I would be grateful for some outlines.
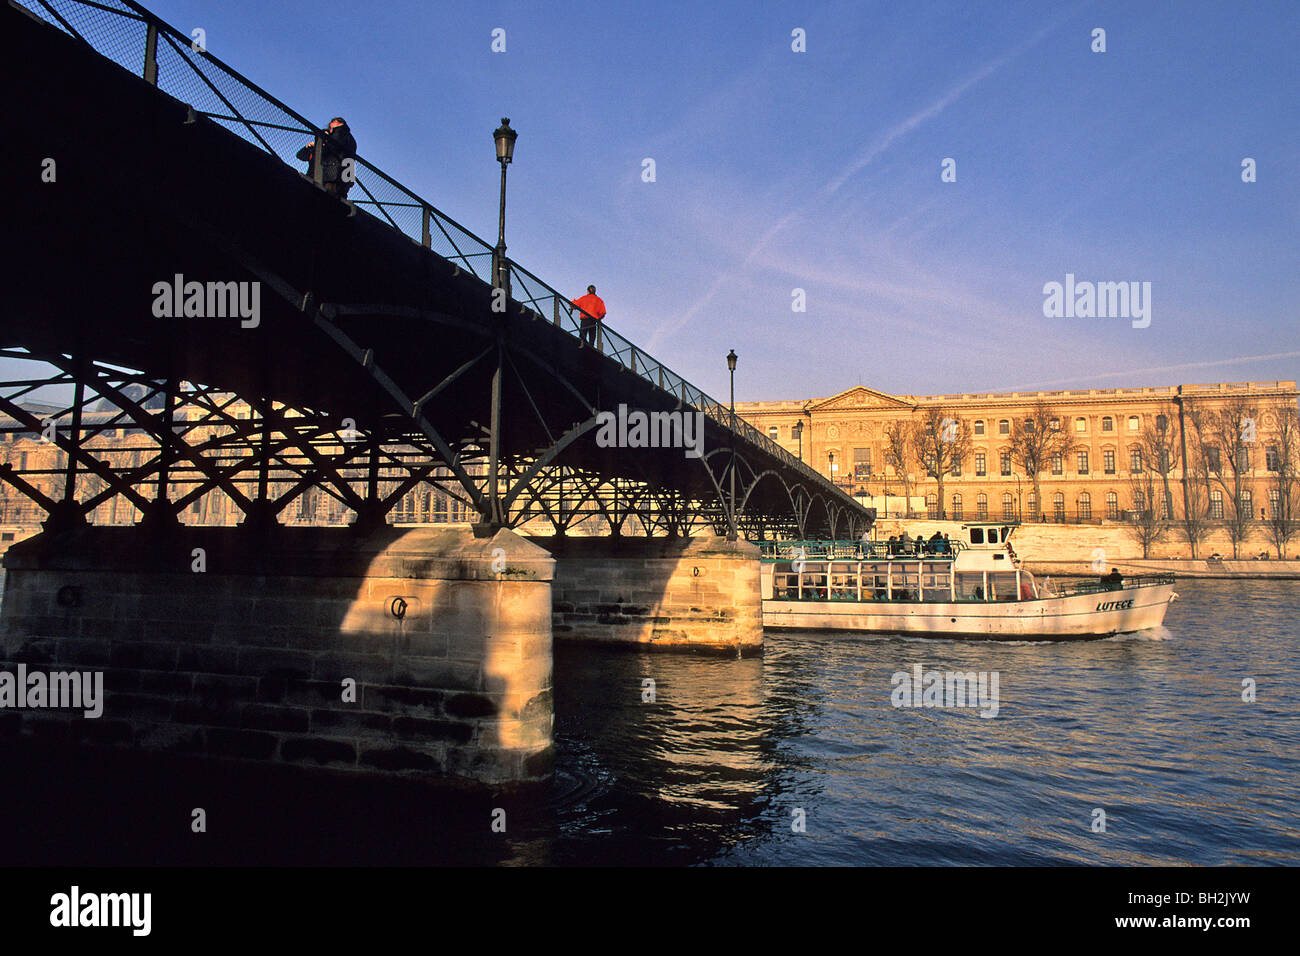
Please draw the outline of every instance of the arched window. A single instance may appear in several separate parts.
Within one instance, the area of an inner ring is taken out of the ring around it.
[[[1222,492],[1218,489],[1212,489],[1210,493],[1210,514],[1212,518],[1222,520],[1224,516],[1223,501],[1223,497]]]
[[[1065,503],[1065,498],[1063,492],[1058,492],[1053,495],[1053,508],[1055,520],[1059,522],[1064,522],[1066,518]]]
[[[950,517],[953,520],[959,521],[963,520],[963,501],[961,493],[952,495],[952,507]]]
[[[1006,435],[1010,434],[1010,424],[1009,420],[999,420],[999,435]]]
[[[1078,516],[1080,520],[1091,520],[1091,500],[1089,492],[1080,492],[1077,503]]]
[[[938,519],[938,498],[936,492],[931,492],[926,495],[927,516],[930,520],[934,520]]]
[[[771,440],[776,441],[779,435],[779,426],[770,426],[768,429],[768,436]]]
[[[1137,433],[1140,429],[1140,420],[1138,416],[1134,415],[1128,418],[1128,431],[1131,433]]]
[[[1087,419],[1084,417],[1077,417],[1075,421],[1075,429],[1076,433],[1087,433]]]
[[[1247,488],[1240,491],[1240,513],[1247,518],[1253,517],[1253,492]]]
[[[1145,514],[1147,510],[1146,492],[1139,490],[1133,492],[1134,506],[1134,510],[1139,514]]]
[[[980,492],[977,497],[977,520],[987,520],[988,516],[988,503],[987,494]]]
[[[1107,518],[1111,520],[1119,520],[1118,496],[1116,492],[1111,491],[1106,494],[1106,500]]]
[[[1026,513],[1030,515],[1037,515],[1037,502],[1036,495],[1031,491],[1026,494],[1026,499],[1025,503],[1026,507]]]
[[[1015,520],[1014,496],[1008,492],[1002,495],[1002,516],[1003,520]]]
[[[1114,432],[1114,419],[1110,416],[1104,416],[1101,421],[1101,428],[1102,432]]]

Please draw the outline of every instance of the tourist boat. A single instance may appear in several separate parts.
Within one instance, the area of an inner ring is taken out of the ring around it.
[[[1046,640],[1095,638],[1159,627],[1169,606],[1176,598],[1173,575],[1119,576],[1054,584],[1050,578],[1041,583],[1020,565],[1009,539],[1017,525],[1005,522],[947,522],[952,532],[946,541],[760,542],[764,627],[779,629],[808,629],[1005,640]]]

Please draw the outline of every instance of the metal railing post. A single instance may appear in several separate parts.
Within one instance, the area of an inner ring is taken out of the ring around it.
[[[143,78],[151,85],[157,86],[157,49],[158,31],[155,24],[150,23],[147,28],[145,54],[143,70]]]
[[[427,204],[422,207],[422,234],[421,243],[424,248],[431,248],[430,217],[430,208]]]

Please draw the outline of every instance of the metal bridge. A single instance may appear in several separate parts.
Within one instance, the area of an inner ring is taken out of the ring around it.
[[[0,451],[41,435],[58,447],[53,466],[21,468],[11,455],[0,467],[0,484],[41,510],[47,529],[75,527],[124,502],[149,525],[173,526],[197,501],[220,495],[250,525],[284,523],[310,497],[326,496],[361,529],[388,522],[413,491],[435,489],[490,527],[544,526],[558,535],[593,517],[612,534],[688,535],[696,527],[757,538],[858,536],[870,525],[873,512],[603,323],[595,344],[580,340],[580,313],[568,299],[514,261],[494,262],[494,248],[360,156],[349,200],[331,195],[291,157],[320,129],[145,9],[125,0],[10,0],[3,8],[3,67],[10,119],[9,280],[0,309],[0,357],[30,361],[31,375],[0,383]],[[599,416],[622,405],[648,413],[703,414],[703,454],[687,458],[682,448],[602,447]],[[214,306],[213,284],[220,315],[157,315],[164,286],[202,312]],[[232,314],[239,291],[257,315]],[[190,281],[208,291],[192,300]]]

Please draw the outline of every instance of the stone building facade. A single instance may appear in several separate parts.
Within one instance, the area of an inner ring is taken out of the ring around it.
[[[903,505],[902,470],[889,461],[886,431],[891,424],[916,421],[930,408],[940,407],[970,433],[971,449],[958,471],[945,474],[943,516],[954,519],[1037,520],[1086,523],[1120,519],[1134,508],[1133,473],[1142,461],[1134,456],[1144,430],[1163,417],[1177,430],[1181,408],[1213,412],[1243,398],[1260,413],[1246,485],[1250,497],[1246,503],[1253,515],[1268,507],[1280,410],[1297,405],[1295,381],[1254,382],[1034,392],[892,395],[858,385],[825,399],[737,403],[737,413],[765,434],[857,496],[889,503],[890,512]],[[1033,482],[1011,455],[1011,436],[1017,420],[1023,421],[1040,401],[1050,407],[1059,427],[1069,430],[1077,448],[1049,464],[1039,475],[1043,503],[1038,509],[1033,497]],[[937,483],[914,459],[907,469],[914,511],[938,517]],[[1181,459],[1168,477],[1175,483],[1184,478]],[[1170,508],[1179,513],[1181,497],[1175,484]]]

